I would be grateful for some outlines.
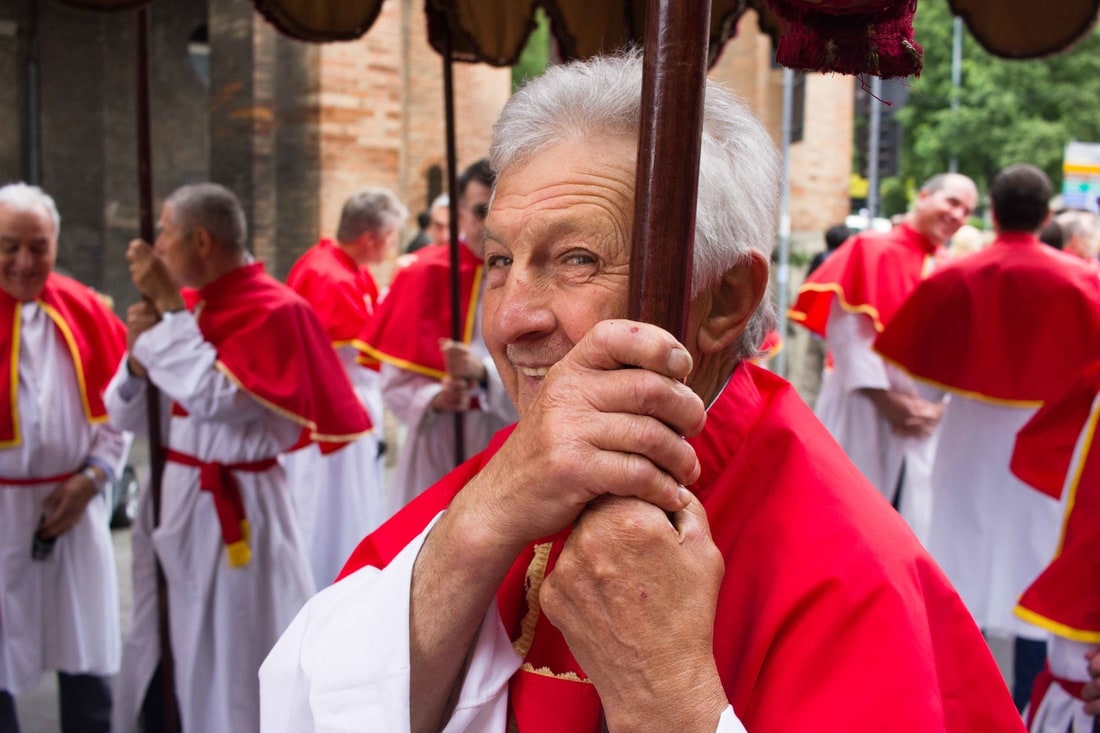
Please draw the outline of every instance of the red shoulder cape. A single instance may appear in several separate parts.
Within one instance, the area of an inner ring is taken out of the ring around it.
[[[371,429],[370,419],[356,397],[324,330],[309,305],[289,288],[266,274],[262,264],[257,262],[232,271],[189,296],[201,333],[217,349],[219,367],[242,388],[274,410],[303,426],[303,438],[319,443],[323,452],[334,451]]]
[[[890,322],[901,305],[931,268],[927,258],[942,256],[943,250],[903,222],[888,232],[867,231],[852,237],[827,258],[805,281],[788,313],[789,318],[824,338],[830,308],[833,298],[847,311],[867,315],[879,332]]]
[[[382,298],[365,332],[366,351],[374,358],[401,368],[438,378],[445,376],[445,367],[438,339],[451,337],[450,265],[448,244],[428,246],[417,251],[415,261],[397,272],[388,291]],[[462,342],[469,343],[473,334],[482,269],[482,262],[465,246],[459,246],[460,310],[463,315]]]
[[[287,285],[304,298],[313,308],[328,334],[334,348],[350,345],[359,351],[361,356],[366,356],[364,334],[378,300],[379,293],[376,283],[368,270],[361,267],[332,240],[322,239],[318,244],[306,251],[292,267],[287,278]]]
[[[748,730],[815,730],[822,726],[857,733],[880,730],[887,724],[896,731],[961,730],[1023,731],[1022,724],[988,648],[958,596],[904,524],[843,455],[787,382],[753,365],[742,364],[709,412],[705,432],[691,440],[702,464],[702,479],[693,488],[706,507],[712,533],[727,562],[716,617],[715,656],[728,698]],[[531,643],[524,659],[535,669],[546,667],[559,676],[520,671],[511,679],[510,703],[520,731],[599,731],[599,700],[557,630],[538,612],[533,637],[519,633],[527,613],[525,582],[537,548],[532,547],[519,557],[497,595],[498,611],[512,638]],[[341,575],[367,565],[383,567],[437,514],[502,445],[509,433],[503,430],[486,449],[419,496],[358,546]],[[547,539],[546,571],[552,571],[564,534]],[[860,692],[859,705],[838,705],[836,700],[850,700],[854,684]]]
[[[1081,260],[1048,247],[1028,233],[1002,233],[990,247],[948,265],[934,273],[916,289],[875,344],[876,352],[920,379],[968,397],[1008,406],[1037,407],[1074,379],[1085,365],[1100,357],[1100,280]]]
[[[84,413],[89,423],[104,422],[108,416],[102,399],[104,392],[126,351],[125,326],[92,289],[72,279],[56,273],[50,273],[38,302],[63,337],[72,359],[82,398]],[[4,291],[0,292],[0,384],[7,384],[9,389],[0,391],[0,448],[14,447],[21,443],[17,403],[15,397],[18,392],[18,371],[12,367],[19,362],[19,331],[21,324],[20,303]]]
[[[1063,637],[1086,643],[1100,643],[1100,585],[1089,581],[1100,576],[1100,444],[1095,440],[1100,411],[1100,366],[1098,362],[1060,398],[1045,405],[1018,434],[1011,467],[1017,476],[1057,499],[1063,490],[1068,494],[1061,538],[1055,556],[1049,565],[1022,595],[1015,610],[1021,618]]]

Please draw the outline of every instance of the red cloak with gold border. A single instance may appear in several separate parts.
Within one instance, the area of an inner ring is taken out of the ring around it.
[[[887,232],[867,231],[858,234],[846,241],[811,274],[800,288],[795,302],[788,311],[788,317],[818,335],[825,338],[829,312],[834,299],[846,311],[866,315],[872,322],[876,331],[881,332],[892,319],[904,301],[931,271],[938,260],[945,258],[945,251],[904,222]]]
[[[1065,492],[1066,506],[1061,535],[1055,555],[1050,564],[1022,594],[1014,612],[1023,619],[1062,637],[1085,643],[1100,643],[1100,585],[1092,581],[1100,575],[1100,443],[1096,439],[1097,424],[1100,419],[1100,362],[1096,362],[1065,394],[1043,406],[1018,433],[1011,466],[1017,476],[1040,491],[1057,499]]]
[[[272,410],[303,426],[303,441],[315,441],[325,454],[338,449],[372,429],[370,419],[356,396],[320,322],[308,303],[287,286],[265,274],[262,262],[237,268],[198,290],[184,293],[204,337],[217,349],[217,366],[236,384]]]
[[[126,352],[126,330],[122,322],[104,303],[94,290],[68,277],[52,272],[48,277],[42,293],[36,301],[52,321],[65,342],[72,360],[81,395],[84,414],[90,424],[105,422],[108,416],[103,401],[104,392]],[[9,386],[0,395],[0,448],[14,447],[21,443],[18,412],[18,392],[19,334],[21,323],[21,303],[4,291],[0,292],[0,382]]]
[[[876,352],[920,380],[976,400],[1013,407],[1038,407],[1080,374],[1081,369],[1100,356],[1100,279],[1082,260],[1044,245],[1030,233],[1002,232],[990,247],[944,266],[919,285],[875,343]]]
[[[360,266],[332,240],[322,239],[302,255],[292,267],[287,277],[287,285],[309,302],[328,334],[334,349],[350,345],[358,351],[363,365],[377,367],[377,361],[366,354],[364,335],[377,303],[380,294],[370,271]]]
[[[445,375],[445,366],[439,343],[440,338],[451,338],[450,261],[449,245],[439,244],[417,250],[415,261],[397,272],[388,291],[382,298],[364,334],[367,353],[380,361],[441,380]],[[463,326],[461,342],[468,344],[472,340],[483,268],[482,262],[465,246],[459,246],[460,311]]]

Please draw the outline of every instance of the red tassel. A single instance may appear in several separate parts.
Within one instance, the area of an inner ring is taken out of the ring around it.
[[[777,62],[794,69],[853,74],[868,74],[884,78],[919,75],[922,65],[922,50],[913,37],[912,23],[915,5],[911,0],[887,3],[871,10],[868,2],[832,0],[836,7],[776,0],[772,0],[774,12],[785,22],[777,50]]]

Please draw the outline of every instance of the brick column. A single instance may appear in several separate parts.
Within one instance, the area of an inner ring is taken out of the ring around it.
[[[254,11],[248,0],[210,0],[209,17],[211,82],[209,100],[210,179],[231,188],[241,200],[248,220],[251,246],[255,255],[271,266],[276,262],[275,239],[274,88],[273,71],[275,67],[276,31]]]

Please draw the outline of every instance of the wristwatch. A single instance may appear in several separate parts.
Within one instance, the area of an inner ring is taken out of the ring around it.
[[[106,486],[106,477],[100,478],[100,471],[97,471],[95,467],[88,465],[83,468],[80,473],[91,480],[96,488],[98,493],[104,493]]]

